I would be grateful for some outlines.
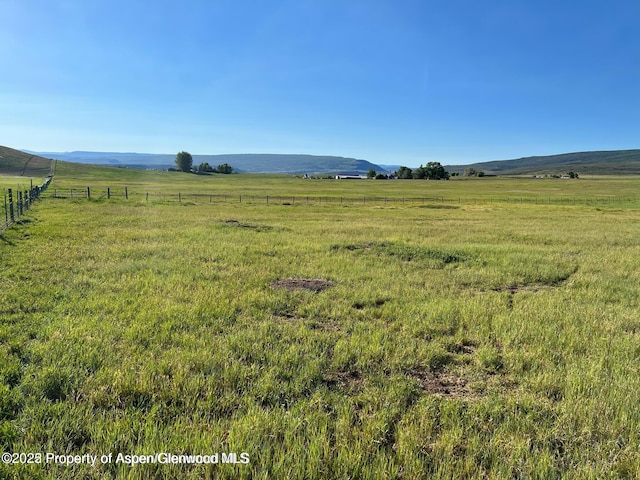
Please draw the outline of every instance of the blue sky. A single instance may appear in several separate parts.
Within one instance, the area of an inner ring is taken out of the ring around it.
[[[0,0],[0,145],[40,151],[80,150],[167,153],[185,150],[195,154],[242,153],[300,153],[349,156],[384,164],[463,163],[578,151],[640,148],[640,2],[636,0],[583,1],[557,0],[454,0],[444,1],[270,0],[146,1],[126,0]]]

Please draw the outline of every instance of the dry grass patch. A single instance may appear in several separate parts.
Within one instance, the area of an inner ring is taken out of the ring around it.
[[[334,286],[334,282],[329,281],[322,279],[287,278],[273,281],[270,285],[273,289],[284,289],[289,291],[304,290],[312,291],[317,293]]]
[[[477,393],[471,389],[467,380],[463,377],[451,372],[418,370],[415,369],[407,372],[407,375],[417,380],[424,391],[428,394],[442,396],[448,398],[468,399],[477,397]]]
[[[334,389],[349,390],[355,390],[363,386],[365,382],[364,378],[360,373],[360,372],[348,370],[338,370],[327,374],[323,378],[324,383],[330,388]]]

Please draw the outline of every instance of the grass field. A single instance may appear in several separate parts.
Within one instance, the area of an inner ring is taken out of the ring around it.
[[[266,196],[277,197],[273,201],[291,202],[293,198],[298,202],[321,197],[353,204],[368,201],[384,205],[384,199],[396,204],[404,198],[420,203],[424,197],[426,203],[433,201],[447,204],[478,203],[522,203],[595,204],[639,207],[640,203],[638,192],[639,178],[627,176],[595,176],[577,180],[490,177],[484,178],[458,178],[447,181],[401,180],[308,180],[289,175],[262,175],[256,174],[203,176],[174,172],[140,170],[72,164],[64,162],[57,162],[58,175],[47,195],[69,196],[72,188],[76,196],[86,194],[86,188],[90,187],[95,198],[106,197],[107,186],[113,194],[122,195],[126,186],[132,199],[144,200],[149,192],[151,200],[177,201],[178,192],[191,201],[190,195],[226,195],[228,201],[238,201],[241,195],[245,201],[264,202]]]
[[[38,177],[7,176],[0,175],[0,192],[5,192],[9,187],[15,191],[25,190],[29,190],[32,182],[34,186],[42,185],[46,179]]]
[[[639,344],[640,212],[636,205],[574,205],[494,203],[472,204],[278,204],[145,201],[140,195],[129,199],[42,199],[20,223],[0,236],[0,441],[6,452],[112,455],[113,461],[87,466],[1,464],[2,478],[406,478],[636,478],[640,475]],[[257,192],[274,195],[417,196],[421,189],[436,190],[448,198],[566,195],[634,196],[640,184],[639,178],[583,179],[575,182],[501,178],[442,182],[343,182],[237,175],[212,177],[85,167],[75,170],[60,162],[51,189],[128,185],[132,190]],[[132,466],[114,461],[118,454],[150,455],[161,452],[200,455],[227,452],[248,453],[249,464],[153,464]]]

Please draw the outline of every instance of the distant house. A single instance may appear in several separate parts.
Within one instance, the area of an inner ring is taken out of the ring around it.
[[[335,176],[335,179],[339,180],[342,179],[367,179],[367,176],[365,175],[344,175],[340,174]]]

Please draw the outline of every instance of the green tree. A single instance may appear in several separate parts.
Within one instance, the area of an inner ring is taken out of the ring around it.
[[[439,162],[428,162],[426,166],[426,179],[435,179],[437,180],[442,179],[449,180],[449,174]]]
[[[419,167],[415,169],[412,173],[413,178],[416,179],[423,179],[427,178],[428,173],[427,168],[420,165]]]
[[[233,173],[233,168],[229,165],[226,163],[219,165],[215,168],[215,172],[223,174],[229,174]]]
[[[207,163],[209,162],[204,162],[198,165],[198,172],[201,173],[212,172],[213,170],[213,168]]]
[[[181,151],[176,155],[175,162],[177,167],[179,171],[186,172],[190,172],[193,164],[193,159],[191,154],[185,151]]]
[[[413,178],[418,179],[449,179],[449,174],[439,162],[428,162],[425,167],[421,165],[412,172]]]
[[[405,166],[401,166],[396,172],[396,177],[400,179],[412,179],[413,177],[412,170],[409,168]]]
[[[372,168],[368,170],[367,174],[367,178],[372,179],[376,177],[376,173],[375,169]]]
[[[477,176],[478,172],[473,168],[472,167],[468,167],[464,169],[463,176]]]

